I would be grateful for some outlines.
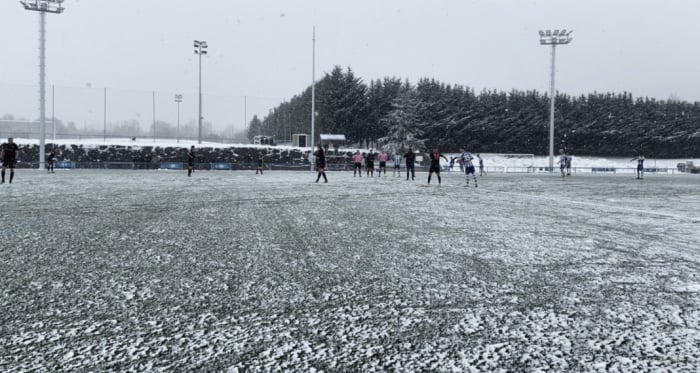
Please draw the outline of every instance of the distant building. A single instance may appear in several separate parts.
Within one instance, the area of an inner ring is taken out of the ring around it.
[[[310,145],[309,140],[309,135],[307,134],[292,134],[292,146],[299,147],[306,147]]]
[[[266,136],[260,135],[258,136],[254,136],[253,143],[253,144],[260,145],[275,145],[274,138],[271,136]]]

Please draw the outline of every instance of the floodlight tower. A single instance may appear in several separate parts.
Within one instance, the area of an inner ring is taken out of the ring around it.
[[[565,29],[560,30],[553,30],[539,31],[540,41],[541,45],[552,45],[551,58],[551,81],[550,104],[550,123],[549,146],[549,171],[553,173],[554,145],[554,121],[555,99],[555,51],[557,45],[569,44],[572,40],[571,34],[573,30],[568,31]]]
[[[311,110],[311,127],[310,150],[310,154],[313,155],[314,153],[315,125],[315,119],[316,115],[315,104],[315,45],[316,41],[315,36],[315,26],[313,27],[312,44],[312,71]],[[312,172],[315,168],[315,161],[312,161],[310,166]]]
[[[39,50],[40,58],[40,72],[39,77],[40,93],[39,104],[40,108],[39,119],[40,131],[39,168],[41,170],[45,169],[45,123],[45,48],[45,28],[46,24],[45,17],[45,13],[51,13],[58,14],[62,13],[65,8],[62,6],[63,0],[22,0],[20,2],[26,10],[37,11],[40,13],[40,45]]]
[[[206,41],[202,41],[194,40],[194,46],[195,48],[194,53],[199,55],[199,104],[198,127],[198,144],[201,144],[202,140],[202,70],[201,66],[202,66],[201,58],[203,54],[207,54],[207,50],[206,50],[208,46]]]
[[[174,100],[177,104],[177,143],[179,143],[180,137],[180,104],[182,101],[183,94],[175,94],[174,99]]]

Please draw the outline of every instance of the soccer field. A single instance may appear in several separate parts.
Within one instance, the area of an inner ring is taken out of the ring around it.
[[[427,174],[420,172],[414,182],[392,177],[356,178],[349,172],[328,172],[329,184],[315,183],[315,172],[197,172],[189,179],[184,171],[61,170],[55,174],[18,169],[14,183],[0,185],[3,215],[0,231],[0,371],[303,371],[598,371],[648,371],[666,368],[673,371],[695,371],[700,364],[700,182],[698,175],[650,175],[639,181],[631,175],[578,175],[564,179],[555,174],[492,174],[479,179],[479,188],[465,187],[462,173],[443,173],[442,185],[426,185]]]

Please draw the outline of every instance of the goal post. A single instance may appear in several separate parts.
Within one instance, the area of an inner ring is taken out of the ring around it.
[[[481,153],[480,155],[483,160],[484,168],[488,171],[494,172],[515,173],[524,173],[535,172],[535,155],[526,153]],[[478,159],[475,159],[475,164],[478,168]]]

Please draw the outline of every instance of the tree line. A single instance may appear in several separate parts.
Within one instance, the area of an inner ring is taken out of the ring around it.
[[[486,90],[476,93],[469,87],[449,84],[426,78],[414,83],[397,78],[377,79],[366,84],[349,69],[337,66],[315,84],[315,136],[323,133],[344,134],[351,144],[363,147],[371,146],[400,151],[410,146],[420,149],[435,147],[447,152],[456,152],[461,145],[472,151],[491,153],[530,153],[542,155],[549,153],[549,95],[534,90],[509,92]],[[669,158],[695,157],[700,151],[700,104],[673,99],[635,98],[629,93],[595,93],[574,96],[558,93],[555,98],[555,146],[580,155],[620,156],[644,154],[648,157]],[[247,136],[266,135],[289,140],[294,133],[310,133],[311,111],[311,86],[300,93],[273,109],[262,119],[255,116],[249,123]]]

